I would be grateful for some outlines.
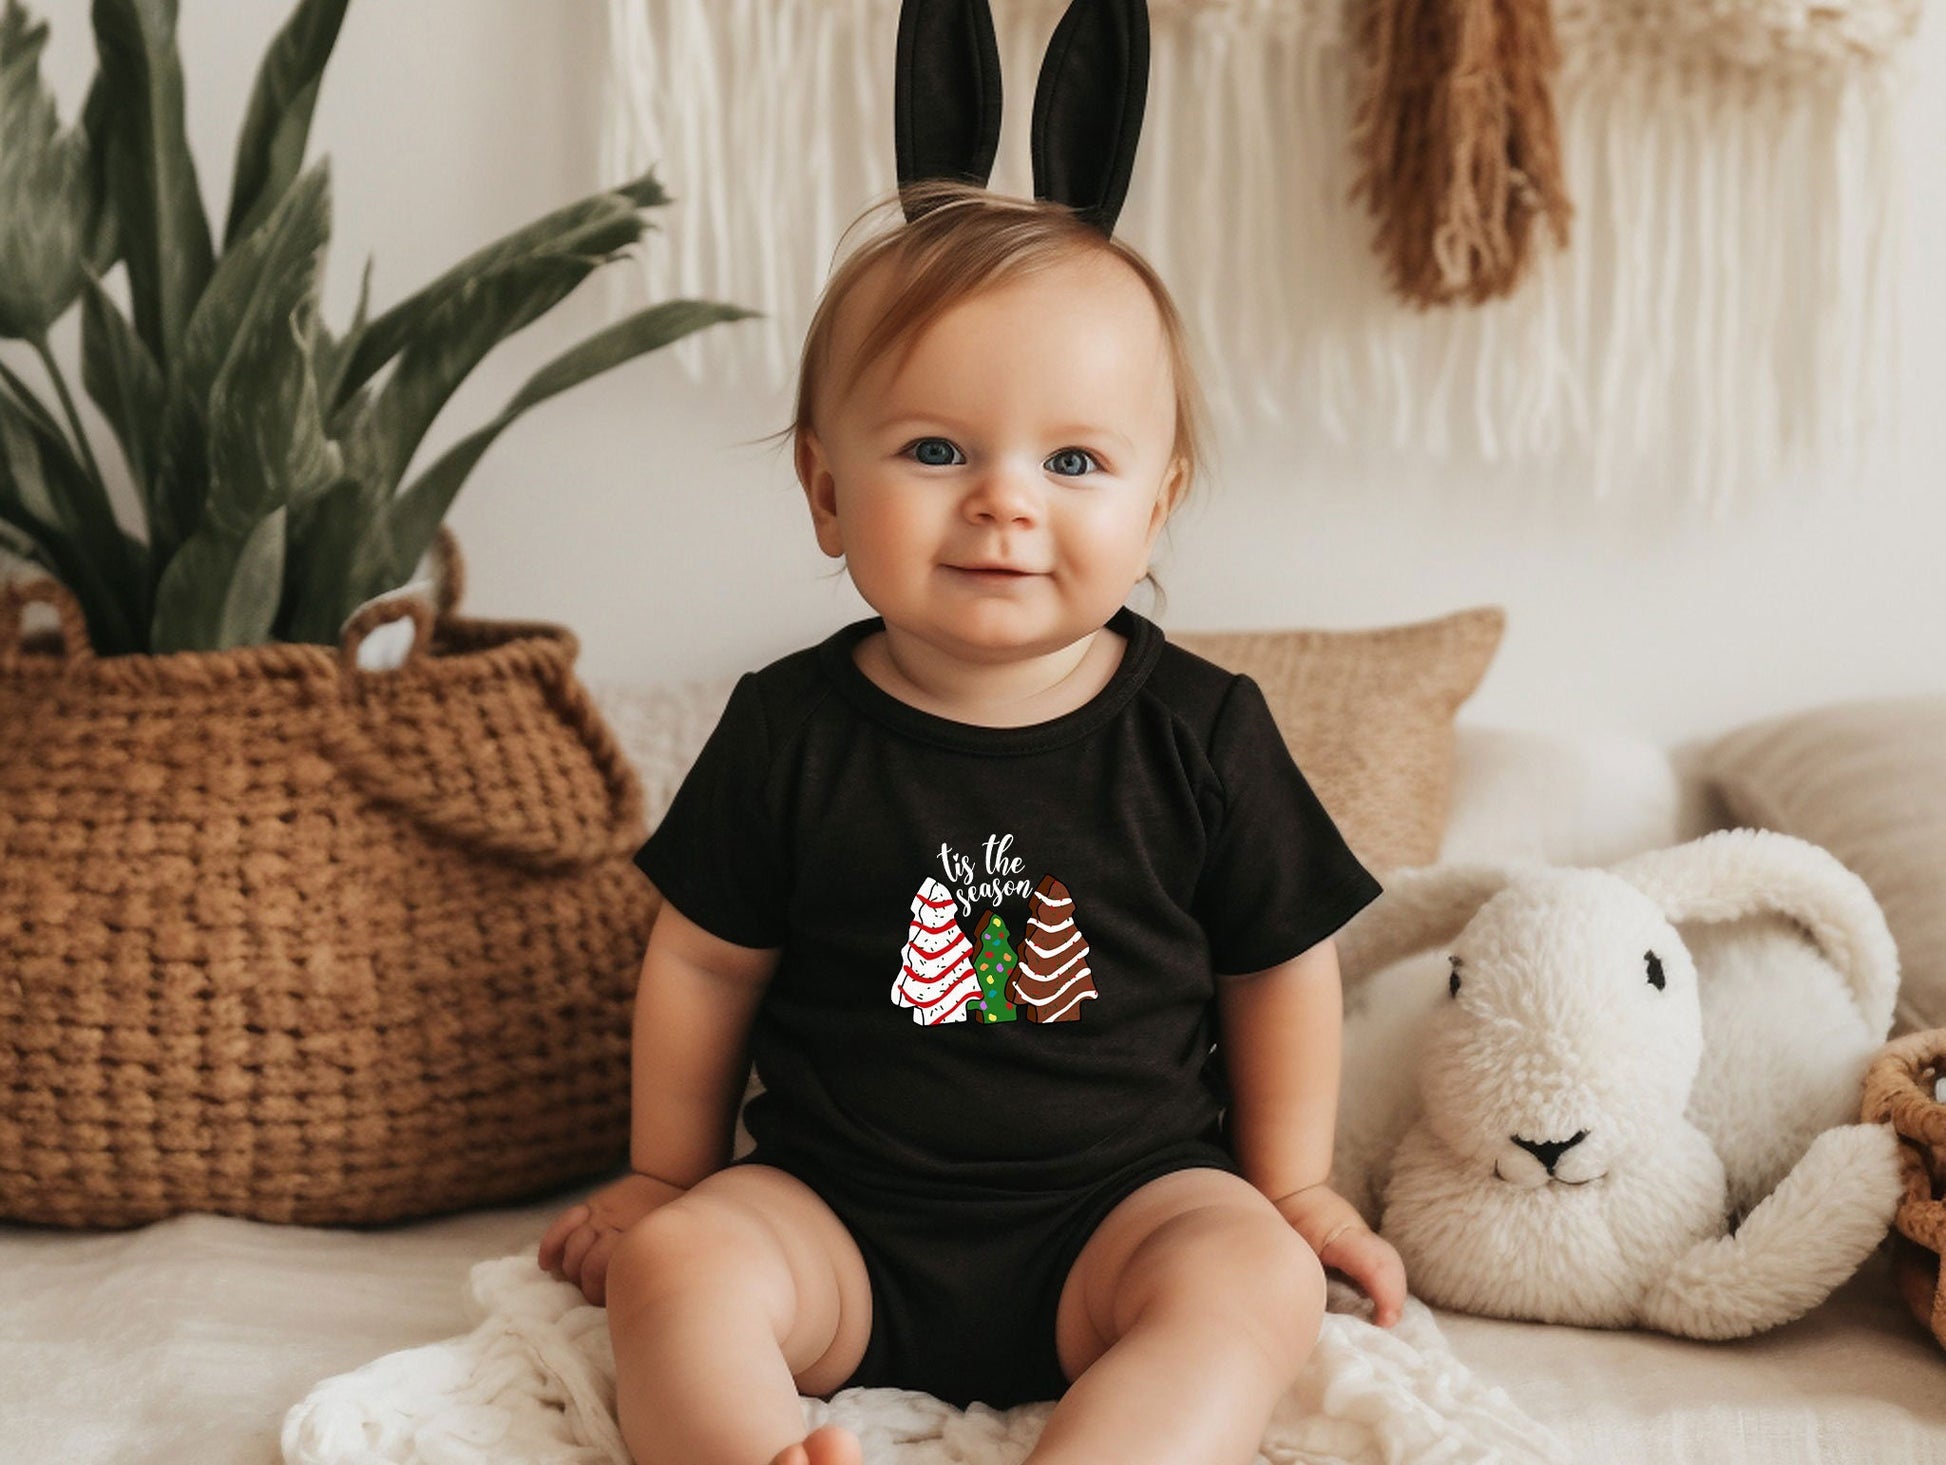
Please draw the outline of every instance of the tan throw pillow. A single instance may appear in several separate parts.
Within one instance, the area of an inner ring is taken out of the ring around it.
[[[1482,680],[1504,634],[1505,611],[1482,606],[1426,622],[1372,629],[1168,633],[1171,642],[1258,683],[1298,766],[1362,863],[1382,879],[1388,869],[1432,863],[1438,856],[1451,802],[1455,762],[1454,715]]]
[[[1894,1034],[1946,1025],[1946,695],[1850,701],[1762,721],[1730,732],[1702,749],[1697,763],[1733,822],[1790,834],[1820,845],[1866,882],[1883,909],[1900,954],[1901,980]]]

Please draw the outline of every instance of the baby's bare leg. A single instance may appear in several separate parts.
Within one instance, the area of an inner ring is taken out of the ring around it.
[[[839,1219],[807,1185],[773,1166],[739,1165],[715,1173],[638,1223],[617,1243],[606,1274],[608,1322],[616,1360],[617,1407],[621,1433],[637,1465],[764,1465],[806,1437],[799,1394],[823,1395],[848,1377],[862,1356],[872,1323],[869,1283],[857,1246]],[[858,1461],[856,1441],[846,1432],[820,1431],[812,1461]]]
[[[1056,1342],[1063,1370],[1073,1381],[1028,1459],[1035,1465],[1113,1460],[1130,1465],[1243,1465],[1255,1458],[1269,1417],[1315,1345],[1324,1310],[1326,1282],[1316,1256],[1259,1191],[1236,1175],[1211,1168],[1171,1172],[1138,1189],[1109,1213],[1074,1264],[1060,1301]]]

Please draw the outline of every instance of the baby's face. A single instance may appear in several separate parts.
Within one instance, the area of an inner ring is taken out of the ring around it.
[[[1171,365],[1155,304],[1137,275],[1112,257],[1091,257],[1068,262],[961,302],[923,332],[902,364],[893,352],[880,357],[846,397],[819,404],[816,427],[799,447],[798,466],[824,552],[843,556],[861,595],[886,621],[961,659],[1000,661],[1055,651],[1105,625],[1146,571],[1151,549],[1180,485],[1183,465],[1171,459],[1176,413]],[[847,305],[833,341],[834,366],[847,362],[879,306],[879,284],[869,279]],[[969,574],[966,566],[1002,564],[1021,573],[998,577]]]

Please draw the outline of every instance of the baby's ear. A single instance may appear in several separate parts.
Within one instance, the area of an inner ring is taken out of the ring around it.
[[[1189,483],[1189,461],[1179,454],[1171,457],[1158,501],[1164,521],[1175,512]]]
[[[811,501],[814,512],[821,507],[831,511],[830,499],[832,495],[831,474],[825,460],[822,446],[812,430],[807,428],[797,433],[794,450],[794,462],[797,476],[801,486]]]
[[[1001,68],[988,0],[903,0],[896,54],[894,117],[897,175],[900,188],[932,179],[954,179],[985,187],[994,163],[1001,124]],[[925,211],[908,200],[903,207],[909,222]]]
[[[1159,486],[1147,530],[1149,550],[1152,554],[1155,540],[1173,514],[1181,498],[1183,484],[1182,459],[1173,458],[1170,463]]]

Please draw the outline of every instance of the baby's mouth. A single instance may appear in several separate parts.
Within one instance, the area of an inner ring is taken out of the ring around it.
[[[991,583],[1009,583],[1034,578],[1032,572],[998,569],[985,569],[957,566],[948,566],[954,573],[975,581]]]

